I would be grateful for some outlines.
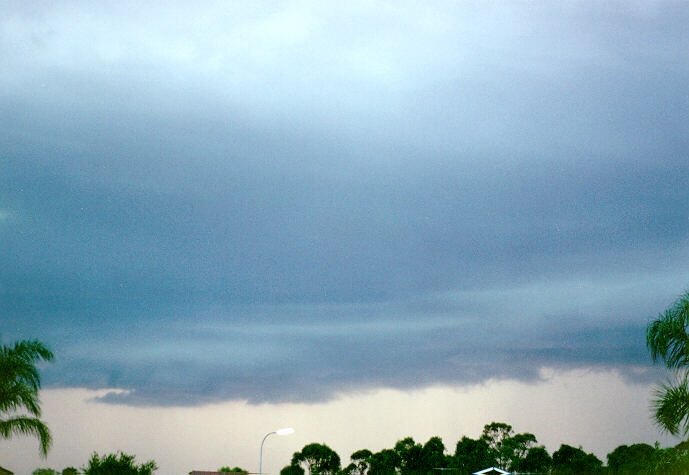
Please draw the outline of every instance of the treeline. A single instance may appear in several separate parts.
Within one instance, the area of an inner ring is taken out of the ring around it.
[[[40,468],[33,471],[31,475],[76,475],[80,474],[89,475],[151,475],[158,468],[156,463],[152,460],[138,465],[135,460],[136,456],[123,453],[124,452],[113,453],[101,456],[94,452],[89,460],[87,465],[81,468],[81,472],[73,467],[64,468],[61,472],[50,468]]]
[[[454,454],[449,454],[440,437],[432,437],[424,444],[416,443],[411,436],[398,441],[393,448],[374,453],[367,449],[356,450],[350,457],[351,462],[343,468],[339,455],[325,444],[313,443],[306,445],[300,452],[295,452],[290,463],[281,470],[280,475],[394,475],[469,474],[490,467],[495,467],[514,473],[554,474],[608,473],[623,474],[689,473],[689,442],[684,442],[674,447],[663,449],[646,444],[621,445],[607,455],[607,465],[593,454],[587,452],[581,448],[563,444],[551,456],[532,433],[515,433],[510,425],[502,422],[493,422],[484,426],[484,430],[478,439],[464,437],[456,443]]]

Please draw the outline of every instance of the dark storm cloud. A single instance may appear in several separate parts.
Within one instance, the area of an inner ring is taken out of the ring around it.
[[[615,11],[589,3],[561,8],[518,6],[503,9],[465,4],[434,9],[388,7],[375,14],[358,5],[331,11],[286,2],[249,13],[223,6],[151,10],[157,20],[144,24],[135,12],[115,7],[73,4],[30,10],[17,5],[1,24],[0,50],[7,59],[1,67],[0,290],[3,339],[39,336],[54,346],[59,361],[45,372],[50,385],[121,388],[104,399],[139,404],[197,404],[234,397],[254,401],[319,400],[350,389],[476,382],[495,377],[537,379],[541,367],[611,367],[636,377],[648,368],[643,342],[644,324],[688,284],[686,263],[689,99],[684,86],[689,80],[687,14],[681,4],[618,5]]]

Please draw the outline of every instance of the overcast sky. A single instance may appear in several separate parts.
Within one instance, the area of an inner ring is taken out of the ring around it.
[[[57,360],[42,372],[47,388],[124,389],[98,395],[104,403],[138,406],[199,406],[230,401],[277,403],[325,402],[352,391],[392,388],[404,391],[441,384],[459,388],[493,378],[537,382],[543,368],[613,370],[628,380],[646,383],[655,379],[644,345],[644,325],[689,285],[689,199],[689,10],[684,2],[377,2],[235,2],[173,3],[8,1],[0,18],[0,327],[3,342],[38,337],[53,348]]]

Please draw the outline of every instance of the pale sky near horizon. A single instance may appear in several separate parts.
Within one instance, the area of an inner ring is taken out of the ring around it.
[[[0,27],[0,342],[36,337],[50,345],[57,359],[41,373],[55,411],[87,390],[100,401],[83,409],[94,417],[115,409],[147,419],[165,411],[207,421],[216,406],[253,414],[260,407],[336,408],[340,398],[376,394],[376,405],[392,394],[426,401],[437,387],[452,393],[504,381],[555,392],[543,369],[560,374],[615,374],[601,391],[647,389],[665,374],[650,364],[644,341],[645,325],[689,287],[688,195],[689,169],[689,9],[680,1],[473,2],[469,1],[327,3],[306,1],[237,2],[11,1],[5,2]],[[615,436],[591,427],[583,433],[601,455]],[[387,447],[418,425],[375,442]],[[592,407],[592,420],[616,420]],[[500,397],[487,391],[484,403],[490,407]],[[630,402],[617,408],[624,414],[639,407]],[[650,423],[646,407],[636,420]],[[505,414],[508,423],[519,417],[517,410]],[[653,428],[638,436],[650,441]]]
[[[12,468],[18,474],[28,474],[36,468],[49,467],[60,470],[68,466],[83,467],[93,451],[108,453],[118,449],[137,456],[138,461],[156,460],[162,474],[185,474],[193,470],[215,470],[228,464],[257,472],[260,442],[267,432],[284,427],[294,427],[295,433],[289,436],[270,436],[264,444],[264,473],[276,473],[290,461],[292,454],[311,442],[325,443],[339,453],[344,467],[354,451],[365,448],[375,451],[393,447],[396,441],[408,436],[423,444],[432,436],[440,436],[451,454],[461,436],[479,437],[484,424],[494,421],[509,422],[517,432],[531,432],[552,453],[564,443],[593,452],[602,460],[616,447],[623,444],[659,442],[663,447],[678,443],[679,439],[661,435],[648,416],[648,400],[652,390],[649,384],[631,383],[612,371],[573,370],[560,372],[545,368],[538,383],[498,380],[462,387],[435,386],[409,391],[388,389],[350,393],[322,403],[295,403],[251,405],[240,401],[219,403],[200,407],[175,407],[141,408],[92,401],[100,392],[75,389],[48,390],[44,392],[45,417],[55,434],[55,444],[46,460],[39,459],[36,440],[24,439],[0,443],[0,465]]]

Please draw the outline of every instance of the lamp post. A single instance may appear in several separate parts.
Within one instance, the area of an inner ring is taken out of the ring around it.
[[[259,475],[263,474],[262,473],[262,456],[263,446],[265,441],[270,435],[275,434],[282,436],[283,435],[289,435],[295,432],[293,428],[284,428],[278,430],[267,433],[263,439],[261,443],[260,449],[259,470]]]

